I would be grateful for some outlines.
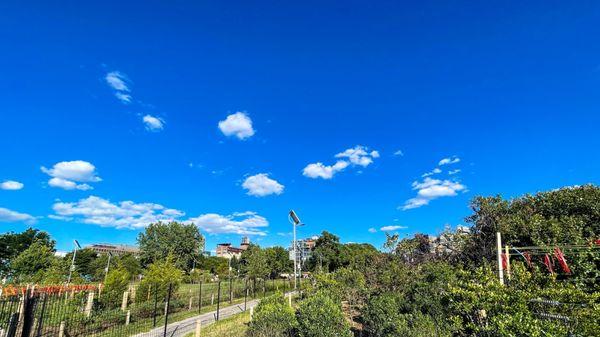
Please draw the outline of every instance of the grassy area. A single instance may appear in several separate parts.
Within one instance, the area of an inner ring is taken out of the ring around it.
[[[250,317],[249,313],[241,313],[228,318],[224,319],[202,328],[201,333],[201,337],[244,337],[248,328],[248,324],[250,321]],[[194,333],[191,333],[185,336],[188,337],[194,337]]]

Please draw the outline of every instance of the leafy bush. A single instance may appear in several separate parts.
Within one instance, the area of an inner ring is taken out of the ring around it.
[[[348,337],[352,336],[349,326],[344,317],[340,303],[331,298],[326,292],[319,291],[301,302],[297,312],[297,317],[299,326],[298,330],[300,337]]]
[[[252,322],[250,324],[247,335],[251,337],[282,337],[294,335],[294,330],[297,326],[297,322],[293,309],[289,307],[281,293],[279,293],[263,299],[256,308]]]
[[[127,291],[129,284],[129,275],[125,269],[121,268],[117,268],[112,270],[108,273],[104,287],[104,291],[102,293],[101,298],[104,304],[109,307],[116,307],[120,305],[122,301],[123,292]]]
[[[183,272],[173,263],[171,254],[164,260],[155,262],[148,266],[148,267],[144,273],[143,279],[137,289],[138,293],[145,294],[157,292],[157,296],[160,300],[166,298],[170,286],[173,294],[176,292],[183,279]],[[138,301],[141,302],[145,301],[148,297],[141,296]]]

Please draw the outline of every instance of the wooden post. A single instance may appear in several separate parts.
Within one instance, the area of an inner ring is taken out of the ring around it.
[[[91,315],[93,304],[95,293],[93,292],[89,292],[88,295],[87,302],[85,308],[85,315],[86,317],[90,317]]]
[[[121,309],[123,311],[125,311],[127,308],[129,292],[127,291],[126,290],[123,294]]]
[[[61,321],[59,329],[59,333],[58,337],[64,337],[65,335],[65,322],[63,321]]]
[[[192,310],[193,297],[190,297],[189,300],[189,309],[187,310]]]
[[[201,337],[201,321],[199,318],[196,322],[195,335],[193,336],[197,337]]]
[[[214,294],[211,294],[211,306],[214,305]]]
[[[288,304],[290,307],[291,309],[292,305],[292,293],[289,293],[288,296]]]
[[[130,310],[128,310],[126,315],[126,319],[125,324],[126,326],[129,325],[130,321],[130,317],[131,313]]]
[[[497,231],[497,255],[498,271],[499,281],[501,285],[504,285],[504,276],[502,264],[502,248],[501,233]]]
[[[251,307],[250,310],[250,321],[254,320],[253,319],[253,308],[255,307]]]

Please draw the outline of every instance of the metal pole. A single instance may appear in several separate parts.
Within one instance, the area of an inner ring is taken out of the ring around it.
[[[202,305],[202,279],[200,279],[199,288],[199,307],[198,312],[201,313]]]
[[[501,233],[497,231],[497,255],[498,271],[499,281],[501,285],[504,285],[504,277],[502,265],[502,248]]]
[[[231,276],[230,274],[229,281],[229,303],[232,304],[232,299],[233,295],[232,290],[232,281]]]
[[[108,256],[108,260],[107,265],[105,269],[105,275],[104,284],[106,284],[108,274],[109,270],[110,263],[112,255],[112,254],[109,253]]]
[[[245,282],[245,288],[244,305],[244,311],[248,310],[247,309],[247,304],[248,288],[248,280],[246,277]]]
[[[155,286],[154,299],[154,303],[153,320],[153,327],[156,327],[156,323],[157,307],[157,301],[158,289],[158,285]]]
[[[75,265],[75,261],[77,250],[77,246],[76,248],[75,246],[73,255],[72,260],[72,262],[70,268],[68,279],[67,283],[70,284],[72,276],[72,272],[74,271]]]
[[[297,273],[297,257],[296,230],[296,226],[294,222],[293,225],[293,245],[294,265],[294,290],[296,290],[297,286],[297,281],[296,277]]]

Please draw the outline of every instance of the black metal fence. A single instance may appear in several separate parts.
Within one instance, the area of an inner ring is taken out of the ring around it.
[[[248,302],[276,291],[289,291],[293,285],[287,280],[264,280],[233,279],[218,282],[185,284],[179,286],[151,287],[143,289],[132,286],[122,294],[114,294],[100,288],[81,290],[64,290],[48,292],[29,288],[16,293],[0,295],[0,337],[64,337],[87,336],[109,337],[134,336],[139,337],[180,336],[187,331],[193,331],[192,323],[198,315],[207,313],[211,320],[218,320],[224,311],[228,315],[234,306],[238,311],[246,310]]]

